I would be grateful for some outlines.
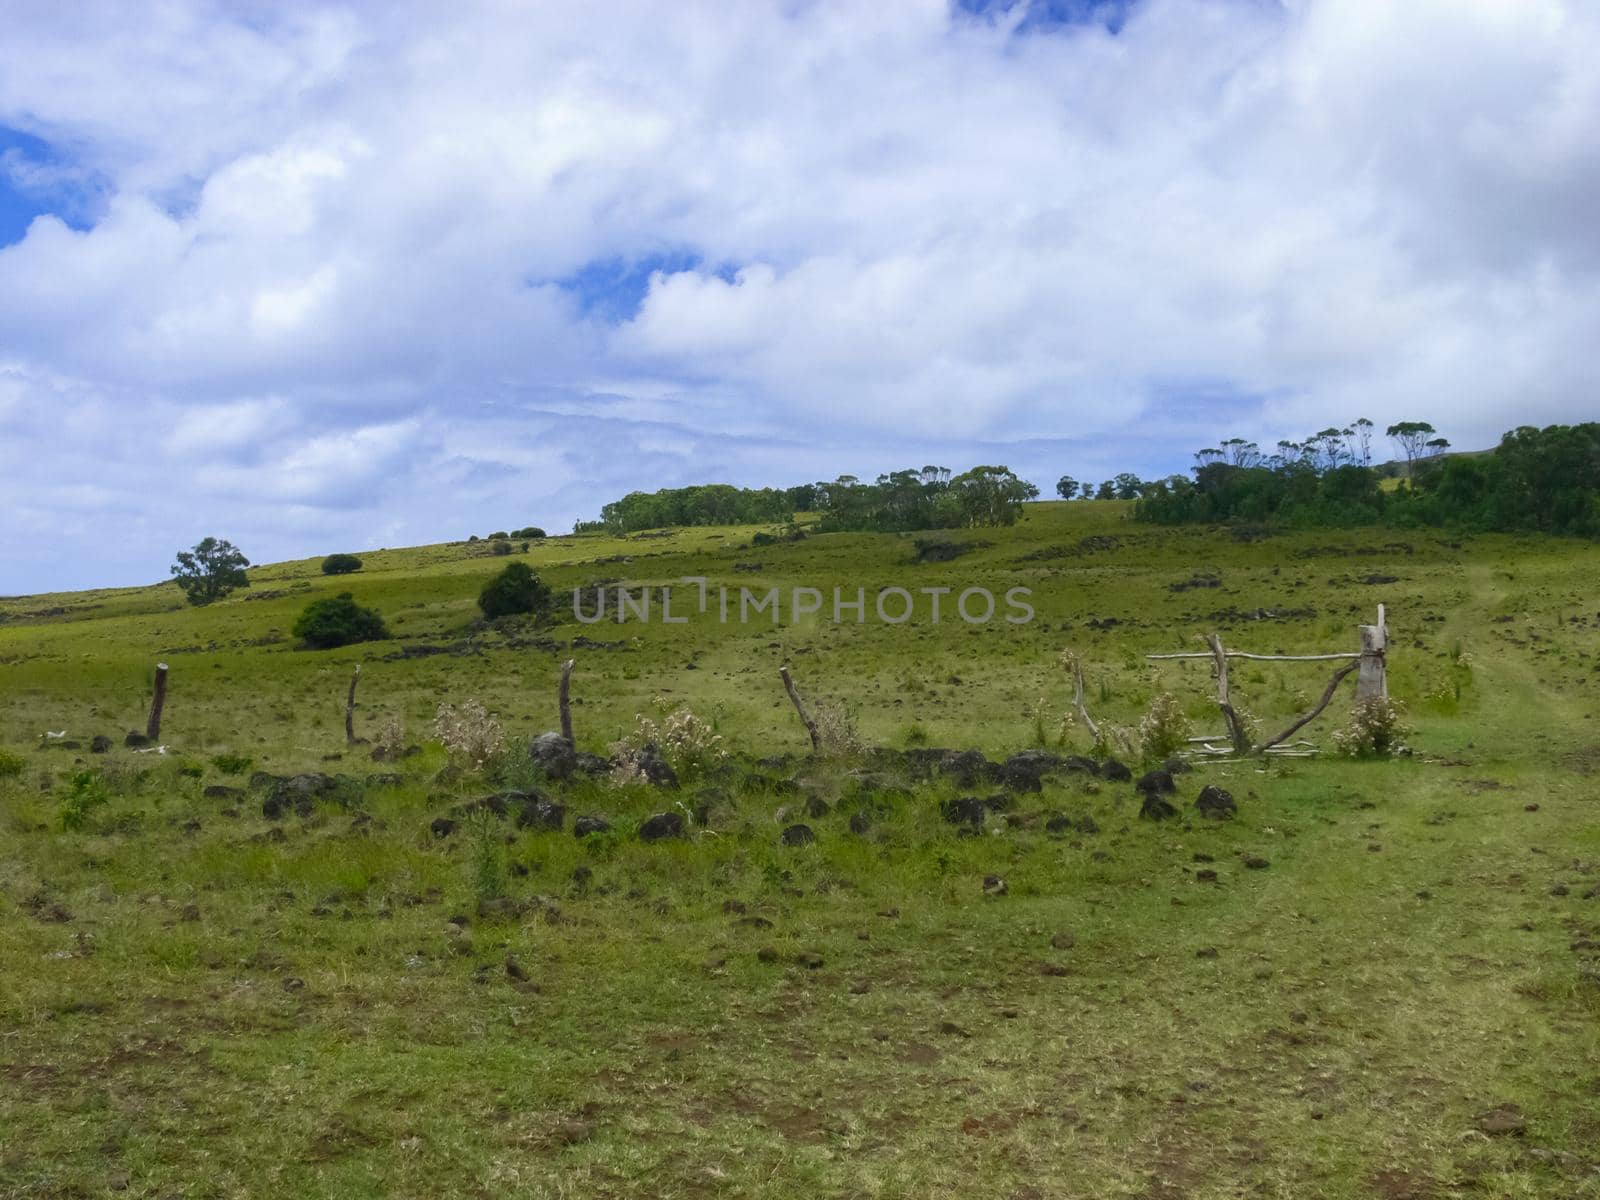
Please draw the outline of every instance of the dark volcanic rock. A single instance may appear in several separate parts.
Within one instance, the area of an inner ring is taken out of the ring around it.
[[[227,800],[241,797],[245,794],[242,789],[221,785],[209,785],[203,789],[203,797],[207,799]]]
[[[1170,773],[1159,769],[1148,772],[1139,778],[1135,785],[1136,789],[1141,793],[1147,795],[1157,795],[1172,794],[1176,792],[1176,785]]]
[[[458,828],[456,820],[446,817],[438,817],[431,822],[430,829],[434,836],[440,838],[448,837],[454,834]]]
[[[1214,785],[1206,785],[1200,792],[1195,804],[1202,817],[1212,820],[1222,820],[1233,819],[1238,808],[1230,792]]]
[[[857,812],[850,817],[849,828],[851,833],[859,836],[868,833],[871,827],[871,820],[865,813]]]
[[[1162,769],[1174,776],[1190,772],[1194,769],[1188,761],[1178,756],[1167,758],[1162,765]]]
[[[783,845],[795,847],[808,845],[816,841],[816,835],[809,825],[802,824],[793,824],[783,830],[780,836],[780,840]]]
[[[1100,776],[1108,781],[1119,782],[1125,782],[1133,779],[1132,770],[1116,758],[1107,758],[1100,766]]]
[[[939,764],[940,773],[954,780],[958,786],[973,786],[980,782],[996,781],[997,769],[979,750],[972,750],[947,752]]]
[[[112,739],[104,735],[96,735],[92,740],[90,746],[91,753],[98,754],[104,754],[109,753],[113,746]]]
[[[516,825],[520,828],[557,832],[563,830],[566,813],[566,807],[543,798],[531,798],[518,811],[516,817]]]
[[[302,817],[310,816],[316,800],[330,796],[338,790],[341,782],[335,777],[317,773],[308,773],[273,781],[263,802],[263,815],[268,819],[278,819],[291,810]]]
[[[636,757],[635,762],[648,782],[655,786],[665,788],[677,788],[679,781],[672,767],[660,753],[658,748],[653,743],[645,745]]]
[[[1001,778],[1006,785],[1018,791],[1036,792],[1041,790],[1041,782],[1044,775],[1060,769],[1064,760],[1059,756],[1049,752],[1035,749],[1020,752],[1009,757],[1000,767]]]
[[[667,811],[652,815],[643,822],[639,829],[640,841],[652,842],[671,837],[683,836],[684,824],[682,815],[675,811]]]
[[[987,809],[983,801],[976,797],[963,797],[944,801],[941,805],[941,814],[947,823],[975,827],[982,827]]]
[[[1158,792],[1145,792],[1140,811],[1140,818],[1159,821],[1172,818],[1178,815],[1176,808],[1162,797]]]
[[[567,780],[577,769],[577,757],[573,745],[558,732],[545,732],[534,738],[529,745],[529,756],[549,780]]]
[[[130,748],[145,748],[152,744],[151,739],[145,735],[136,731],[131,731],[124,737],[124,746]]]
[[[598,815],[591,814],[578,817],[574,824],[573,831],[575,837],[582,838],[593,834],[609,832],[612,827],[609,821]]]

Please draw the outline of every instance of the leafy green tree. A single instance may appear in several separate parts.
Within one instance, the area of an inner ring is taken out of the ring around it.
[[[203,606],[225,597],[237,588],[249,586],[246,570],[250,564],[246,557],[228,541],[207,536],[191,550],[178,553],[170,571],[192,605]]]
[[[952,478],[949,487],[963,520],[963,524],[975,526],[1009,526],[1016,522],[1024,502],[1036,498],[1040,492],[1037,486],[1021,479],[1006,466],[979,466]]]
[[[1071,500],[1078,492],[1079,482],[1072,477],[1063,475],[1057,482],[1056,491],[1059,497],[1065,500]]]
[[[1407,462],[1408,469],[1413,471],[1417,460],[1423,457],[1427,442],[1436,435],[1436,431],[1432,425],[1426,422],[1405,421],[1390,425],[1385,433],[1396,445]]]
[[[1119,500],[1136,500],[1140,495],[1143,485],[1138,476],[1131,473],[1124,472],[1117,475],[1113,481],[1115,498]]]
[[[292,633],[311,649],[329,649],[351,644],[388,638],[388,632],[381,615],[374,610],[357,605],[351,594],[347,592],[334,597],[327,597],[311,602],[302,612],[292,628]]]
[[[526,563],[515,562],[509,564],[483,587],[478,598],[478,604],[485,617],[492,620],[511,615],[537,613],[547,607],[550,600],[550,589],[543,583]]]

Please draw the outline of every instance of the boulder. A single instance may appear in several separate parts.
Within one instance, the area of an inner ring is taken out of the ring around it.
[[[1167,801],[1157,792],[1145,792],[1140,811],[1140,817],[1145,819],[1158,821],[1172,818],[1178,815],[1177,809]]]
[[[609,821],[600,815],[589,814],[580,817],[574,822],[573,832],[575,837],[581,838],[594,834],[609,832],[612,827]]]
[[[640,841],[653,842],[673,837],[681,837],[684,833],[684,823],[682,815],[678,812],[669,810],[651,816],[641,823],[639,830]]]
[[[1157,769],[1146,773],[1137,780],[1135,787],[1142,795],[1168,795],[1176,792],[1176,785],[1170,773],[1162,769]]]
[[[955,825],[977,828],[983,825],[987,809],[983,801],[976,797],[963,797],[945,800],[941,804],[941,815],[946,822]]]
[[[816,841],[816,835],[810,826],[803,824],[793,824],[783,830],[780,836],[780,843],[786,846],[795,847],[810,845]]]
[[[1016,753],[1006,759],[1000,768],[1001,777],[1008,786],[1018,791],[1036,792],[1041,790],[1041,783],[1044,775],[1060,769],[1065,761],[1059,756],[1046,751],[1034,749]]]
[[[578,764],[575,750],[571,742],[557,732],[545,732],[532,739],[529,745],[529,756],[549,780],[566,780],[576,772]]]
[[[1195,803],[1195,807],[1203,818],[1211,820],[1231,820],[1236,814],[1236,804],[1230,792],[1216,786],[1208,784],[1202,788]]]
[[[113,746],[112,738],[104,735],[96,735],[92,740],[90,746],[91,753],[98,754],[104,754],[109,753]]]
[[[1113,758],[1109,758],[1100,764],[1100,776],[1108,781],[1119,782],[1130,781],[1133,777],[1131,769],[1119,760]]]

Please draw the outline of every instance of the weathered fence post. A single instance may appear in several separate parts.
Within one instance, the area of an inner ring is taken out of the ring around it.
[[[779,673],[786,691],[810,737],[813,753],[820,752],[820,735],[814,722],[807,712],[791,677],[787,666],[781,666]]]
[[[357,744],[354,729],[354,718],[357,688],[360,680],[361,668],[359,664],[355,668],[349,686],[345,715],[345,729],[347,745]]]
[[[152,742],[158,741],[159,737],[167,687],[168,665],[159,662],[156,666],[153,699],[147,723],[146,736]]]
[[[1376,624],[1359,626],[1361,653],[1356,694],[1356,704],[1375,698],[1388,698],[1386,670],[1387,631],[1385,606],[1379,604]]]
[[[563,665],[560,676],[558,695],[559,715],[561,736],[571,745],[575,745],[570,707],[570,678],[575,665],[575,660],[569,659]]]
[[[1227,723],[1235,752],[1242,755],[1250,752],[1251,744],[1248,732],[1230,701],[1227,653],[1219,635],[1213,633],[1205,636],[1214,658],[1217,681],[1218,701],[1219,707]]]

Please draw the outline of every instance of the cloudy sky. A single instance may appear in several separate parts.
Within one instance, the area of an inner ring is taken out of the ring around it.
[[[737,0],[352,3],[0,1],[0,593],[159,580],[176,550],[213,533],[259,560],[441,540],[536,522],[555,532],[625,491],[716,480],[784,484],[910,466],[1005,462],[1035,481],[1185,470],[1192,450],[1235,432],[1270,442],[1355,418],[1431,420],[1458,447],[1491,445],[1508,426],[1595,417],[1600,306],[1600,7],[1589,0]]]

